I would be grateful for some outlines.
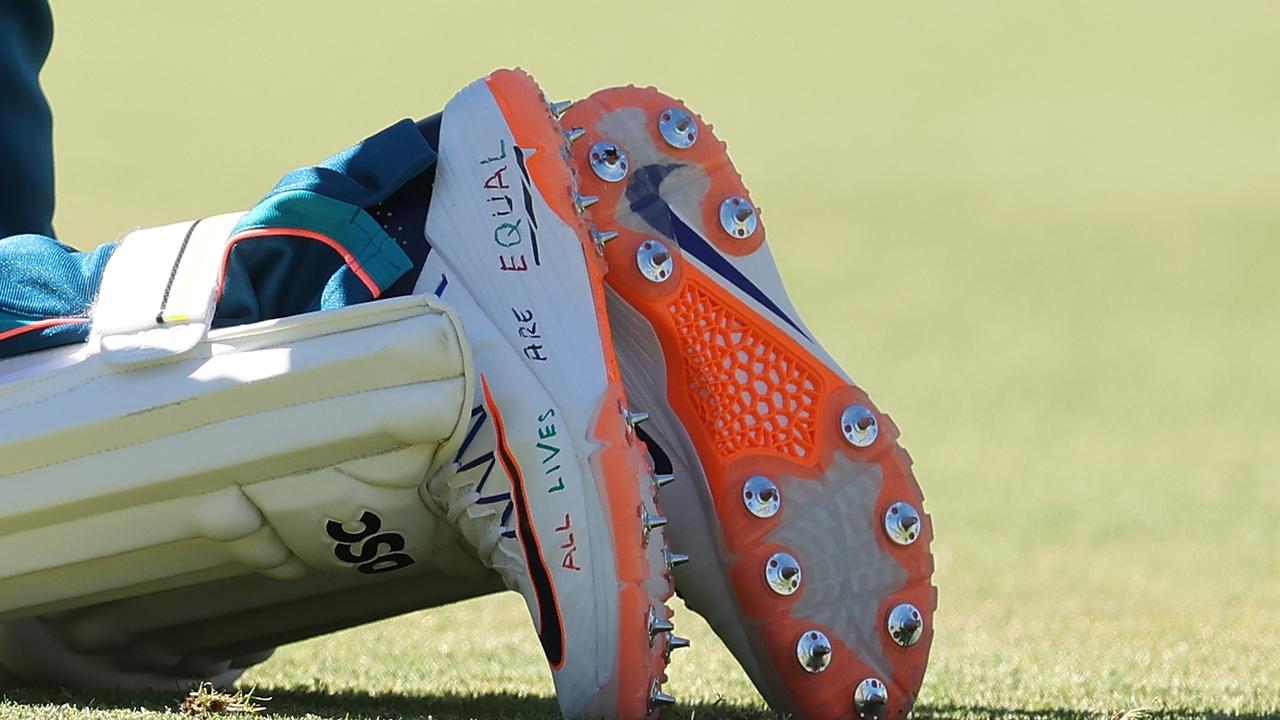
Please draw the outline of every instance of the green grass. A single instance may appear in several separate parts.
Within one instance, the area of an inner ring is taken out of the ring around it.
[[[1266,1],[1207,4],[1185,2],[825,4],[566,6],[553,10],[402,2],[373,5],[99,3],[65,0],[57,4],[58,37],[46,80],[56,111],[60,189],[58,227],[64,239],[85,246],[112,239],[130,228],[246,206],[287,170],[327,154],[401,116],[433,113],[457,87],[497,66],[523,64],[555,96],[579,96],[608,83],[654,84],[684,98],[717,126],[763,208],[775,254],[810,325],[902,427],[937,525],[937,635],[918,718],[1106,718],[1144,707],[1155,717],[1280,717],[1280,295],[1275,288],[1280,259],[1280,6]],[[554,717],[550,682],[517,599],[503,596],[402,618],[288,647],[246,677],[277,718]],[[704,625],[682,611],[677,624],[696,641],[670,671],[681,717],[754,717],[765,713],[757,695]],[[181,698],[88,696],[23,691],[0,703],[0,718],[159,717]]]

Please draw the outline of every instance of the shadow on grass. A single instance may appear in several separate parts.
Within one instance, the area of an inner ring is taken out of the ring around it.
[[[561,716],[555,698],[504,692],[468,695],[453,693],[429,694],[375,694],[358,691],[332,691],[295,687],[260,687],[253,690],[254,698],[271,698],[260,702],[266,711],[253,717],[264,718],[305,716],[325,719],[374,720],[412,719],[453,720],[488,719],[503,720],[556,720]],[[0,699],[27,705],[71,705],[78,708],[102,710],[131,710],[153,712],[177,712],[185,693],[154,693],[78,692],[44,688],[0,689]],[[740,705],[723,702],[682,703],[664,712],[663,718],[679,720],[774,720],[777,716],[752,705]]]
[[[1138,708],[1107,713],[1058,708],[1030,709],[976,705],[919,705],[911,715],[915,720],[1148,720],[1276,720],[1279,716],[1269,713],[1225,713],[1209,709],[1165,708]]]
[[[260,718],[309,716],[320,719],[378,720],[414,719],[453,720],[556,720],[560,715],[554,698],[508,693],[455,694],[374,694],[356,691],[334,692],[295,686],[256,688],[254,696],[270,698]],[[1099,713],[1068,709],[1029,709],[975,705],[920,705],[911,716],[917,720],[1196,720],[1276,720],[1280,716],[1266,713],[1224,713],[1211,710],[1175,709],[1144,709],[1125,712]],[[0,698],[22,704],[66,704],[87,709],[176,712],[184,693],[84,693],[47,689],[0,689]],[[783,717],[754,706],[721,701],[696,703],[682,702],[664,712],[662,718],[684,720],[779,720]]]

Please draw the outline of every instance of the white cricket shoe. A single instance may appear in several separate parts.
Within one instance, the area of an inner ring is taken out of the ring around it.
[[[432,246],[417,291],[436,293],[460,315],[470,341],[480,384],[478,413],[483,421],[465,445],[456,468],[428,482],[428,493],[437,497],[464,534],[527,601],[554,678],[564,716],[643,718],[671,699],[660,691],[670,624],[665,601],[672,592],[652,470],[632,427],[642,415],[629,410],[613,351],[602,282],[604,266],[579,215],[589,200],[578,195],[567,159],[567,141],[533,79],[523,72],[501,70],[467,87],[447,104],[441,121],[437,167],[425,232]],[[482,482],[491,471],[509,480],[514,517],[503,523],[504,503],[483,503]]]
[[[801,321],[783,289],[754,204],[712,129],[679,102],[652,89],[619,88],[600,91],[569,109],[562,122],[581,138],[573,147],[582,189],[600,198],[591,211],[595,234],[607,238],[609,317],[628,394],[648,410],[658,472],[670,463],[677,479],[662,490],[672,548],[693,557],[676,572],[677,588],[692,608],[707,617],[775,710],[802,718],[903,717],[921,685],[930,645],[936,592],[932,585],[931,528],[907,453],[897,444],[898,430],[822,349]]]

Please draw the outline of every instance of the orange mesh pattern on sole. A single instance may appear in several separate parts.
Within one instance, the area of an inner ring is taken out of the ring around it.
[[[818,397],[824,394],[825,386],[806,361],[757,330],[755,326],[718,298],[719,293],[693,277],[689,279],[669,306],[681,344],[689,398],[719,454],[727,458],[752,450],[770,450],[804,463],[812,461],[817,445],[816,413]]]

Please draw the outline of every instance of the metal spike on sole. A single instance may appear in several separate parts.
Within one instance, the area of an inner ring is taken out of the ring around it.
[[[646,512],[643,518],[644,525],[647,531],[663,527],[667,524],[667,520],[664,516],[656,515],[651,515]]]
[[[571,144],[585,135],[586,133],[585,128],[577,127],[568,130],[564,132],[565,139]]]
[[[663,633],[672,632],[674,629],[674,625],[668,621],[654,618],[649,622],[649,632],[652,639]]]
[[[663,527],[667,524],[667,520],[664,516],[650,514],[646,511],[642,511],[643,541],[647,544],[650,532],[655,529]]]
[[[574,104],[574,100],[566,100],[550,103],[550,112],[558,119]]]
[[[604,246],[609,242],[617,237],[619,233],[613,230],[605,231],[600,231],[593,228],[591,231],[591,236],[595,245],[598,254],[603,254]]]
[[[655,474],[654,479],[655,485],[659,488],[664,487],[675,480],[675,474]]]
[[[687,554],[674,553],[667,549],[665,556],[666,566],[670,569],[686,563],[691,559]]]
[[[691,643],[689,639],[679,636],[671,635],[669,638],[668,647],[668,651],[690,648]]]
[[[650,416],[649,413],[642,411],[634,411],[628,410],[624,412],[624,417],[628,425],[633,428],[649,420]]]
[[[578,213],[582,213],[588,208],[596,204],[600,199],[596,196],[576,194],[575,193],[574,202]]]
[[[663,692],[655,686],[650,696],[651,706],[655,707],[664,706],[670,706],[676,704],[676,698]]]

